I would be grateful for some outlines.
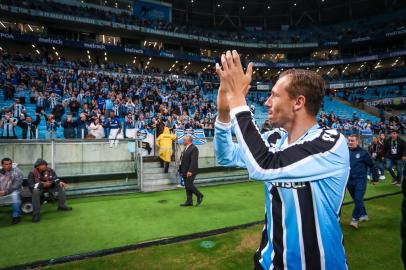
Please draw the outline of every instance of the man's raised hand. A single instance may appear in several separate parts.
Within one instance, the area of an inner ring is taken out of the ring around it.
[[[231,51],[227,51],[226,54],[222,54],[221,59],[222,68],[220,68],[219,64],[216,64],[216,71],[220,79],[220,90],[223,91],[222,93],[227,95],[227,99],[229,107],[229,110],[239,106],[246,105],[245,97],[249,89],[252,77],[253,69],[253,64],[249,63],[248,67],[246,72],[244,73],[239,55],[236,50]],[[219,106],[223,104],[218,104]]]

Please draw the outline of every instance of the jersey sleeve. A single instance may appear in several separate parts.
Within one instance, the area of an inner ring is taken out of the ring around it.
[[[232,139],[232,130],[233,128],[231,123],[222,123],[216,120],[215,124],[215,128],[214,145],[216,156],[217,161],[220,165],[227,166],[234,166],[239,167],[246,168],[245,161],[240,153],[241,151],[240,145],[238,143],[234,143]],[[280,137],[279,133],[278,133],[273,130],[260,135],[265,144],[270,147],[269,141],[275,141]]]
[[[232,141],[231,127],[231,123],[221,123],[217,119],[215,123],[214,146],[217,161],[220,165],[225,166],[233,166],[246,168],[245,162],[240,153],[240,146]]]
[[[255,126],[252,115],[247,106],[242,106],[231,110],[231,117],[235,133],[239,144],[238,153],[239,158],[235,157],[236,152],[233,147],[233,154],[228,154],[236,160],[243,159],[251,179],[280,182],[300,182],[313,181],[330,177],[349,169],[349,157],[348,148],[344,137],[335,130],[317,130],[315,136],[279,150],[274,150],[262,139],[257,127]],[[228,155],[223,152],[223,156]],[[230,150],[224,150],[225,153]]]

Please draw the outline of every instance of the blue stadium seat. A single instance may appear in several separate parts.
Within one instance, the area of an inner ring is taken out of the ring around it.
[[[324,107],[324,111],[328,114],[333,111],[337,117],[338,115],[342,120],[348,119],[352,119],[353,113],[356,112],[359,119],[369,120],[373,123],[375,123],[380,120],[378,117],[374,116],[363,111],[357,109],[338,101],[334,100],[331,101],[328,97],[325,97],[323,101]]]

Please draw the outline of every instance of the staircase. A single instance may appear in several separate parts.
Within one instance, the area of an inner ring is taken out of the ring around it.
[[[146,161],[141,164],[143,164],[141,172],[143,181],[142,180],[142,184],[141,191],[154,191],[175,189],[178,183],[177,174],[177,169],[172,161],[169,166],[169,172],[164,174],[164,168],[160,167],[160,161]]]
[[[140,182],[141,188],[140,186],[141,191],[146,192],[168,190],[177,189],[180,181],[177,171],[177,166],[173,161],[170,164],[168,173],[164,173],[164,168],[160,168],[160,162],[150,158],[145,158],[139,165],[141,169],[138,176],[142,179]],[[194,183],[199,186],[204,185],[212,185],[228,183],[233,183],[245,181],[249,179],[248,173],[246,169],[240,169],[217,166],[214,167],[200,168],[195,180]]]

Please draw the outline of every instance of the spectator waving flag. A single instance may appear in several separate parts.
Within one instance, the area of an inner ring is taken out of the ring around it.
[[[184,130],[180,129],[176,129],[175,131],[177,136],[177,143],[179,144],[183,144],[183,137],[186,135],[191,135],[193,139],[193,144],[197,145],[201,145],[206,143],[207,142],[205,137],[204,130],[202,129],[188,129]]]

